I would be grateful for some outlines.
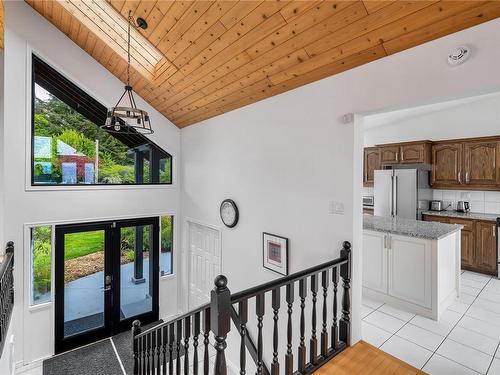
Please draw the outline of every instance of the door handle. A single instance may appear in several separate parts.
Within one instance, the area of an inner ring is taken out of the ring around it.
[[[496,237],[496,232],[495,234],[496,230],[495,232],[496,227],[494,226],[492,226],[492,236],[495,237]]]
[[[105,282],[104,291],[110,291],[112,288],[112,279],[111,275],[106,275],[105,278]]]

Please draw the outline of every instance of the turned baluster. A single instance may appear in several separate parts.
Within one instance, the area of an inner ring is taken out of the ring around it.
[[[161,360],[162,348],[162,330],[160,329],[159,328],[156,332],[157,340],[156,338],[157,348],[157,370],[156,375],[161,375],[161,370],[162,364]]]
[[[265,294],[260,294],[256,296],[256,309],[258,334],[257,345],[257,364],[256,362],[257,368],[256,375],[261,375],[263,372],[263,338],[262,334],[263,322],[263,318],[265,311]]]
[[[176,362],[176,374],[179,375],[181,374],[181,365],[182,367],[181,360],[181,350],[182,330],[182,320],[178,320],[176,326],[176,331],[177,329],[176,336],[176,357],[177,355]]]
[[[151,335],[148,333],[146,336],[147,359],[146,368],[146,374],[150,374],[151,365],[150,361],[151,353]]]
[[[318,276],[318,274],[311,275],[311,281],[312,303],[312,327],[310,343],[310,361],[313,365],[317,363],[317,315],[316,307],[317,303],[318,281]]]
[[[169,375],[173,375],[174,371],[173,372],[174,355],[174,351],[175,331],[175,324],[173,323],[169,325],[169,336],[168,341],[169,361],[169,366],[168,364],[169,370]]]
[[[280,302],[280,288],[278,287],[272,290],[272,297],[273,319],[274,323],[273,334],[273,357],[271,367],[271,375],[279,375],[278,347],[278,325]]]
[[[247,331],[246,325],[248,321],[248,300],[244,299],[246,300],[239,302],[238,307],[238,313],[241,320],[240,331],[241,340],[240,345],[240,375],[246,375],[246,350],[245,343]]]
[[[293,282],[286,285],[286,300],[288,309],[287,310],[288,317],[287,328],[287,349],[285,357],[285,375],[292,375],[293,371],[293,362],[292,341],[293,335],[292,328],[292,310],[294,299],[294,286]]]
[[[203,333],[204,341],[203,339],[204,349],[204,358],[203,363],[204,375],[209,375],[209,346],[210,324],[210,309],[208,308],[204,310],[203,329]]]
[[[305,334],[305,300],[307,296],[307,279],[306,278],[299,280],[299,287],[300,307],[301,311],[300,320],[300,341],[298,349],[298,366],[299,372],[303,373],[305,371],[306,357]]]
[[[321,355],[326,358],[328,349],[328,341],[327,318],[327,300],[329,280],[328,277],[328,270],[322,271],[322,277],[323,299],[323,311],[322,318],[323,318],[321,338]]]
[[[337,322],[338,312],[338,307],[337,296],[339,277],[338,266],[335,266],[332,270],[333,297],[333,317],[331,329],[331,346],[333,350],[337,350],[339,348],[338,337],[338,326]]]
[[[351,268],[351,245],[347,240],[343,244],[343,248],[341,251],[341,256],[347,258],[347,263],[340,265],[340,274],[343,280],[342,312],[342,315],[339,324],[339,336],[340,340],[344,342],[348,347],[351,341],[350,324],[350,290]]]
[[[162,359],[162,375],[166,375],[167,373],[167,356],[168,336],[168,327],[164,326],[162,330],[163,331],[162,336],[162,352],[163,350]]]
[[[184,319],[184,373],[185,375],[189,375],[189,341],[191,333],[191,317],[189,316],[185,318]]]
[[[139,374],[140,362],[139,345],[139,341],[136,337],[137,335],[141,333],[141,327],[140,322],[139,320],[135,320],[132,325],[133,347],[134,364],[133,373],[134,375],[138,375]]]
[[[230,320],[231,298],[229,289],[227,287],[227,278],[220,274],[215,280],[215,287],[211,293],[211,327],[214,334],[216,354],[214,370],[214,374],[219,375],[227,375],[227,368],[225,356],[226,342],[227,333],[230,331]]]
[[[156,363],[155,359],[156,355],[156,332],[154,331],[150,333],[151,341],[151,373],[154,374],[155,370]]]
[[[200,317],[201,313],[197,312],[194,316],[193,331],[193,375],[198,375],[198,340],[200,332]]]

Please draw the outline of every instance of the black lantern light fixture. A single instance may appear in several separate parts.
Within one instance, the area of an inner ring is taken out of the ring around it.
[[[131,36],[130,31],[132,26],[135,28],[147,29],[147,22],[142,18],[137,18],[135,24],[132,18],[132,12],[129,10],[128,25],[127,58],[127,84],[123,93],[115,106],[108,109],[105,124],[100,127],[109,133],[130,133],[153,134],[154,132],[151,127],[150,118],[146,111],[138,108],[135,101],[132,87],[130,84],[130,42]]]

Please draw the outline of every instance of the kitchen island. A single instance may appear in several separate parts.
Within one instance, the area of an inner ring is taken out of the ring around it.
[[[460,262],[460,239],[461,225],[419,221],[410,219],[373,216],[364,216],[363,221],[364,230],[363,241],[363,295],[394,305],[404,310],[437,320],[443,311],[459,296],[461,267]]]

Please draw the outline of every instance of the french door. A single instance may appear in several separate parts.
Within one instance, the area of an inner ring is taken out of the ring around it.
[[[56,225],[55,261],[55,352],[57,353],[98,340],[131,328],[132,320],[139,319],[143,324],[158,320],[159,245],[159,217],[145,218],[84,224]]]

